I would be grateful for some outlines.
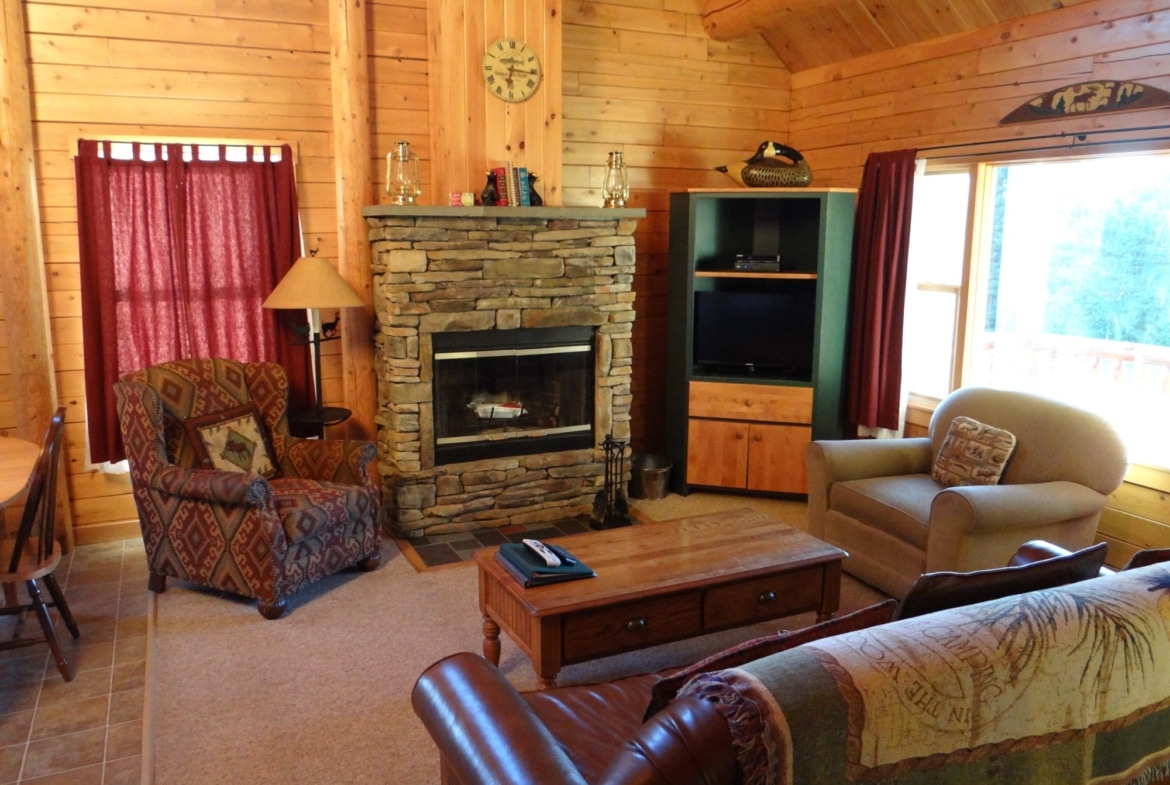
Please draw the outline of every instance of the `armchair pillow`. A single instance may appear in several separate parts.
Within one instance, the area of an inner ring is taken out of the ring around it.
[[[1092,578],[1098,577],[1106,555],[1107,544],[1102,542],[1081,550],[1024,565],[974,571],[965,573],[949,572],[937,572],[922,574],[910,587],[899,605],[896,619],[904,619],[960,606],[983,602],[1032,591],[1056,587]]]
[[[261,415],[253,402],[238,407],[197,417],[188,418],[184,423],[193,450],[200,465],[204,468],[238,472],[252,472],[271,478],[277,473]]]
[[[809,642],[886,623],[892,620],[897,608],[897,600],[889,599],[840,617],[827,620],[803,629],[787,631],[746,641],[704,659],[657,681],[652,688],[651,699],[642,721],[646,721],[671,702],[685,683],[695,676],[705,672],[737,667],[753,660],[787,650]]]
[[[953,419],[932,467],[931,477],[946,486],[989,485],[998,484],[1016,443],[1016,437],[1008,431],[985,424],[966,416],[958,416]]]

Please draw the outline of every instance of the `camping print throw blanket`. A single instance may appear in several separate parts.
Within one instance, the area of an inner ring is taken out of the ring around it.
[[[746,785],[840,785],[862,781],[892,785],[1015,783],[1141,783],[1167,771],[1170,754],[1170,566],[1158,565],[1077,584],[906,620],[820,641],[734,668],[693,679],[679,694],[697,695],[718,703],[731,726]]]

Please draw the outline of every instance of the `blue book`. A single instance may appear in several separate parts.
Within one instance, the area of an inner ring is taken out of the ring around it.
[[[531,206],[531,198],[528,174],[526,167],[519,167],[518,172],[518,187],[521,206]]]

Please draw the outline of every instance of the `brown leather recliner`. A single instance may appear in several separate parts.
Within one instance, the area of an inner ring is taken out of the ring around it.
[[[733,785],[739,781],[737,763],[727,723],[712,704],[693,698],[677,699],[643,725],[641,721],[656,674],[635,676],[601,684],[566,687],[519,694],[499,671],[479,655],[463,652],[436,662],[420,677],[412,694],[412,706],[439,747],[444,785],[523,783],[552,785],[679,785],[686,783]]]

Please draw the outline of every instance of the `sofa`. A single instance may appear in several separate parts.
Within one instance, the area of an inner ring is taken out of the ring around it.
[[[1125,446],[1111,425],[1093,413],[1033,394],[968,386],[956,391],[940,402],[931,419],[929,438],[812,441],[807,447],[809,534],[850,552],[842,567],[851,574],[896,598],[921,574],[934,571],[971,571],[1002,565],[1025,540],[1042,539],[1075,551],[1092,543],[1109,494],[1121,484],[1127,465]]]
[[[413,707],[439,748],[443,783],[640,784],[660,783],[841,785],[859,781],[907,785],[1013,783],[1163,782],[1170,764],[1170,570],[1167,564],[1152,565],[897,620],[860,624],[746,661],[735,660],[746,648],[731,653],[734,666],[709,670],[695,667],[680,685],[677,673],[640,675],[603,683],[520,693],[481,656],[463,652],[436,662],[419,678],[412,695]],[[656,707],[654,689],[672,678],[678,691]]]

